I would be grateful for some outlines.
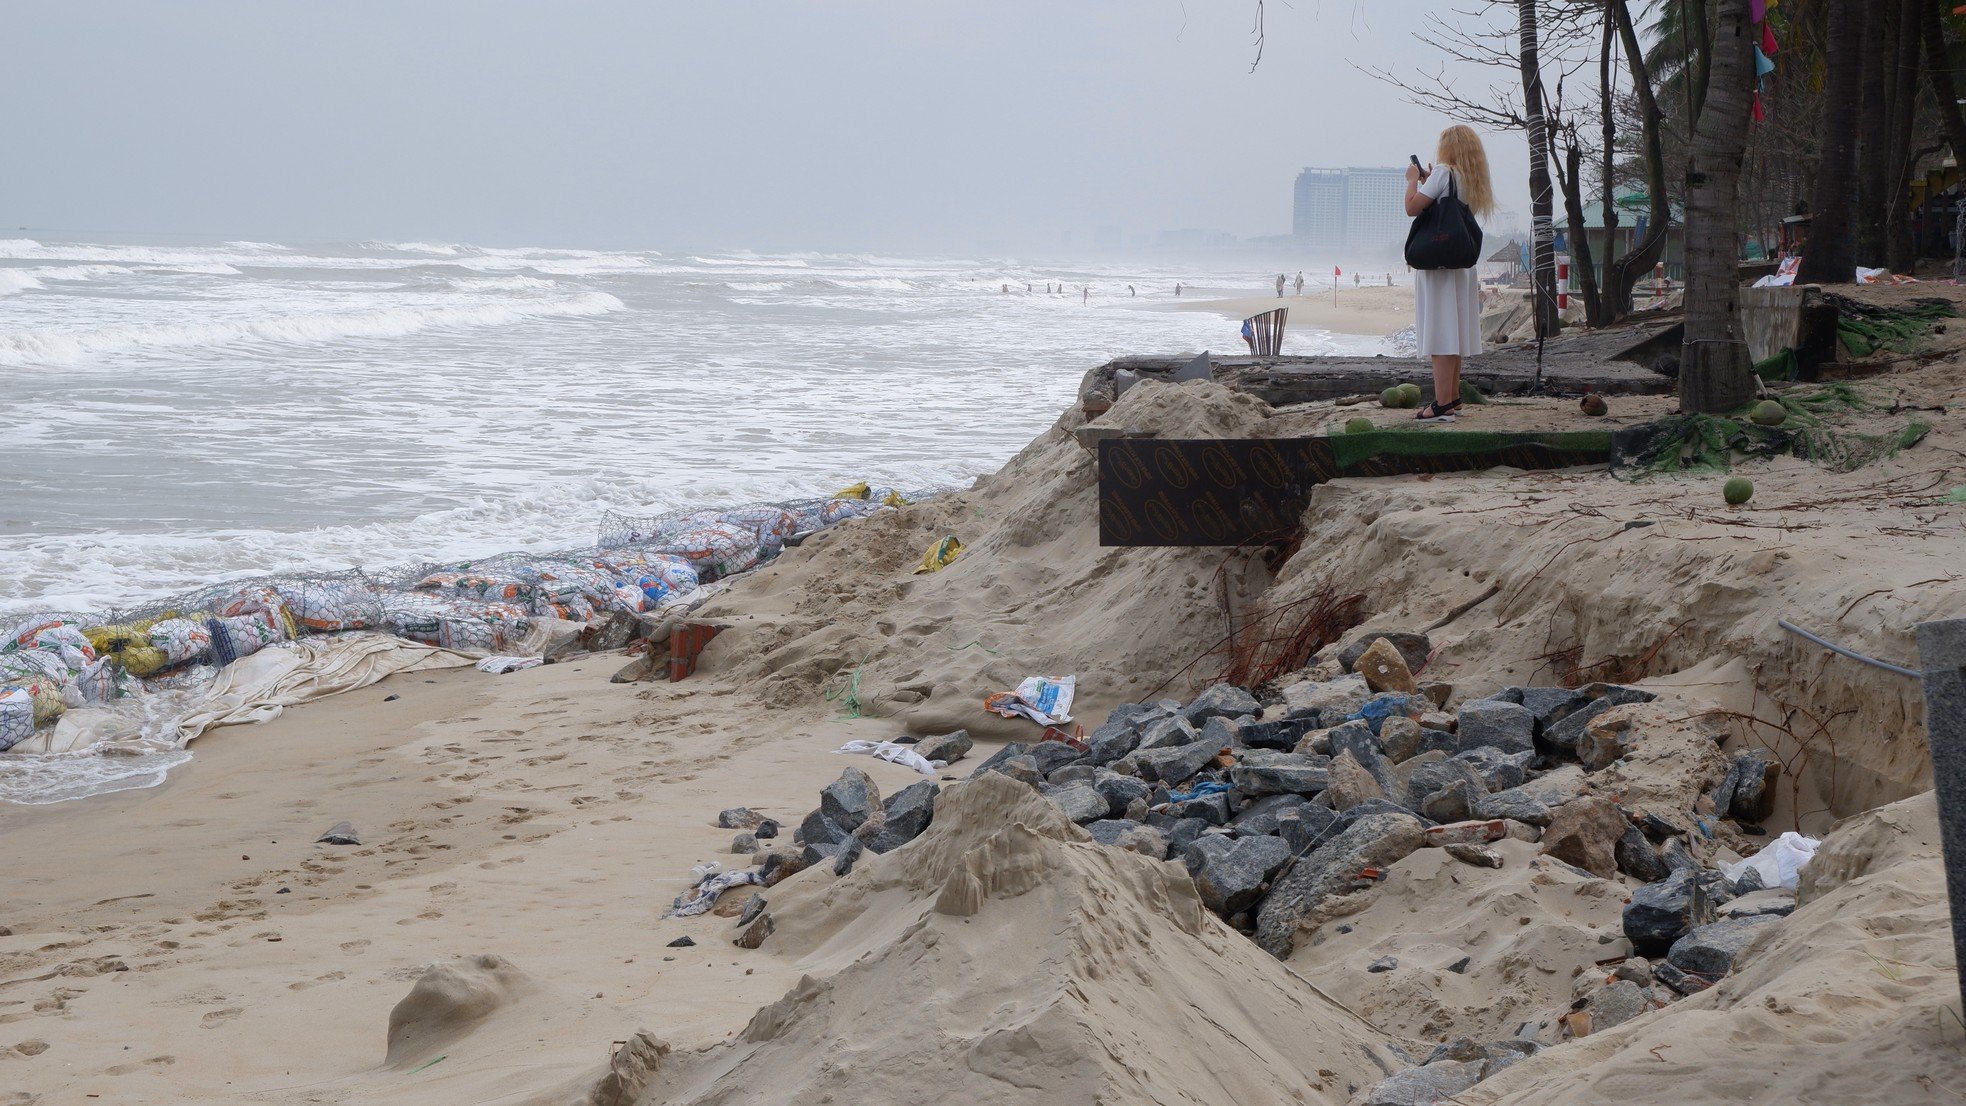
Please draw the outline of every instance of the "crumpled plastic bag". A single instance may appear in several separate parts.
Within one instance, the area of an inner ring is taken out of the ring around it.
[[[1006,718],[1025,717],[1045,727],[1071,721],[1070,710],[1075,693],[1075,676],[1060,677],[1029,677],[1023,680],[1015,691],[994,693],[985,699],[985,708]]]
[[[919,565],[913,570],[913,574],[923,574],[936,572],[950,563],[960,555],[964,548],[961,542],[954,536],[948,536],[933,544],[925,553]]]
[[[1821,842],[1794,832],[1784,832],[1776,840],[1765,846],[1753,856],[1722,867],[1722,872],[1730,881],[1739,880],[1750,868],[1757,873],[1764,887],[1795,889],[1798,885],[1799,872],[1813,857]]]

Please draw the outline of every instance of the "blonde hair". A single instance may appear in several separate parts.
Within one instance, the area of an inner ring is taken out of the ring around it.
[[[1437,162],[1451,167],[1455,172],[1455,185],[1458,196],[1477,216],[1485,218],[1494,212],[1495,200],[1485,150],[1479,137],[1471,127],[1457,124],[1446,129],[1440,135],[1436,157]]]

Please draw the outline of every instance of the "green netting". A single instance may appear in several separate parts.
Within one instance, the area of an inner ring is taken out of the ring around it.
[[[1440,429],[1418,426],[1411,428],[1335,434],[1328,439],[1338,468],[1347,469],[1382,456],[1439,457],[1506,453],[1511,450],[1538,449],[1564,454],[1595,455],[1595,461],[1604,461],[1610,453],[1612,434],[1607,431],[1588,431],[1535,433]]]
[[[1828,293],[1824,298],[1838,308],[1837,336],[1846,351],[1853,357],[1867,357],[1880,351],[1909,352],[1932,333],[1942,320],[1955,317],[1958,312],[1949,301],[1936,298],[1925,298],[1892,307],[1863,303],[1843,296]]]
[[[1795,381],[1799,372],[1799,364],[1793,349],[1786,347],[1777,353],[1755,364],[1753,370],[1755,375],[1765,380]]]
[[[1789,415],[1781,426],[1761,426],[1745,419],[1746,408],[1732,417],[1697,414],[1677,415],[1619,432],[1613,445],[1614,471],[1643,474],[1698,470],[1729,472],[1736,457],[1792,455],[1841,473],[1855,470],[1917,443],[1931,430],[1929,424],[1913,421],[1899,428],[1880,433],[1865,433],[1828,426],[1825,417],[1841,413],[1869,413],[1880,408],[1852,384],[1837,382],[1803,391],[1789,390],[1771,396]]]

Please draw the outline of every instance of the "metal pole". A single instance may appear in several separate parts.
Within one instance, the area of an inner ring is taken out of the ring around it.
[[[1966,965],[1966,619],[1926,622],[1916,627],[1926,706],[1928,748],[1932,760],[1953,937],[1957,961]],[[1960,977],[1962,1012],[1966,1012],[1966,975]]]

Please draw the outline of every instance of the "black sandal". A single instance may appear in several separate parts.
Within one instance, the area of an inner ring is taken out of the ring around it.
[[[1416,413],[1415,419],[1422,422],[1453,422],[1462,403],[1458,398],[1445,405],[1430,402]]]

